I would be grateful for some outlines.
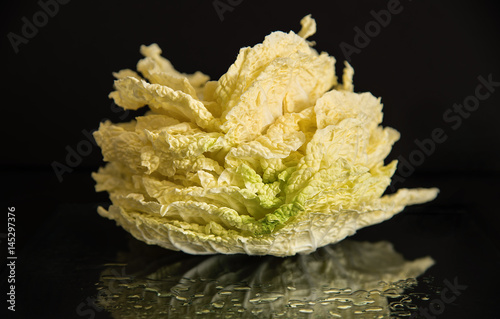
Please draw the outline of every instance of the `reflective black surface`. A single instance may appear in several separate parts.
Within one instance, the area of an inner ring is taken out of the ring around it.
[[[146,245],[134,239],[111,221],[99,217],[96,212],[97,204],[61,204],[55,211],[49,221],[39,227],[37,235],[28,242],[18,258],[17,279],[17,318],[111,318],[112,312],[119,318],[120,311],[126,303],[131,304],[132,318],[149,306],[158,312],[158,300],[172,303],[167,309],[172,317],[177,313],[201,318],[219,310],[229,311],[227,306],[236,304],[232,317],[247,316],[270,317],[270,313],[314,317],[332,317],[331,306],[325,298],[338,294],[349,294],[358,290],[384,290],[374,278],[394,271],[387,262],[378,259],[373,268],[378,271],[366,287],[355,280],[370,267],[356,267],[355,257],[370,260],[369,254],[377,254],[377,249],[345,248],[365,241],[390,245],[408,261],[429,256],[436,262],[416,282],[408,281],[403,295],[376,301],[378,306],[394,316],[398,311],[414,313],[437,313],[439,318],[497,318],[496,306],[498,279],[496,275],[500,265],[500,254],[489,238],[472,217],[473,213],[465,208],[428,205],[409,208],[389,221],[361,230],[347,241],[323,249],[312,255],[283,258],[250,256],[194,256]],[[239,297],[224,295],[224,291],[237,289],[247,284],[250,290],[242,290]],[[127,297],[121,296],[120,284],[133,286]],[[187,280],[194,280],[191,284],[194,288],[183,293]],[[412,302],[397,304],[404,296],[410,296]],[[148,291],[157,297],[147,304],[148,296]],[[288,279],[275,279],[289,270]],[[258,303],[256,298],[270,298],[267,303]],[[332,288],[348,288],[352,291],[337,291]],[[202,292],[211,298],[195,297]],[[260,307],[237,307],[246,301],[248,306]],[[316,313],[310,314],[308,309],[313,309]],[[343,260],[344,264],[332,267]],[[456,286],[454,293],[449,286]],[[253,315],[251,309],[258,310]]]
[[[174,253],[152,248],[132,240],[130,253],[120,257],[125,263],[107,264],[100,277],[97,304],[118,318],[194,318],[198,316],[213,318],[262,316],[292,318],[311,314],[316,317],[359,318],[377,318],[402,315],[407,316],[411,309],[417,309],[417,302],[429,299],[430,295],[414,291],[415,278],[435,262],[428,257],[411,262],[404,260],[401,255],[394,252],[389,242],[370,243],[346,240],[338,244],[324,247],[309,255],[298,255],[290,258],[260,257],[241,255],[189,256],[182,253]],[[405,294],[405,289],[411,291]]]

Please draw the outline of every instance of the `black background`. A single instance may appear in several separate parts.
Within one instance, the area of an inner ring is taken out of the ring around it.
[[[3,65],[2,103],[2,206],[16,206],[18,246],[21,250],[61,203],[84,204],[107,201],[107,194],[95,193],[90,173],[102,164],[101,151],[96,147],[70,172],[58,179],[51,165],[55,162],[67,165],[68,147],[74,149],[86,138],[82,131],[93,131],[105,117],[116,122],[133,118],[113,108],[107,96],[112,89],[112,72],[127,68],[133,69],[140,58],[140,44],[158,43],[178,71],[190,73],[200,70],[215,80],[227,71],[241,47],[255,45],[272,31],[300,31],[300,18],[310,13],[316,20],[318,31],[312,38],[318,51],[326,51],[337,59],[337,72],[341,71],[345,57],[339,45],[344,42],[354,46],[355,27],[363,29],[373,18],[369,11],[387,9],[387,1],[233,1],[234,6],[220,18],[212,1],[72,1],[58,6],[58,12],[39,27],[37,34],[19,47],[17,54],[7,36],[12,33],[22,36],[24,18],[30,21],[42,8],[37,1],[2,2],[0,15]],[[429,138],[433,129],[442,128],[447,138],[397,187],[438,186],[442,192],[433,205],[465,208],[490,239],[497,238],[500,222],[497,205],[500,170],[500,86],[454,131],[443,119],[443,114],[474,93],[480,76],[500,82],[499,12],[492,1],[460,1],[400,0],[401,12],[392,16],[389,25],[372,38],[367,46],[351,56],[351,64],[355,70],[354,85],[357,92],[369,91],[382,98],[384,105],[384,124],[401,131],[401,139],[394,147],[389,159],[401,157],[407,159],[417,147],[414,141]]]

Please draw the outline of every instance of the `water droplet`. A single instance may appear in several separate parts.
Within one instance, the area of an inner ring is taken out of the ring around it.
[[[349,304],[344,304],[346,305],[341,305],[337,306],[337,308],[342,310],[347,309],[349,309],[353,306]]]
[[[387,289],[386,291],[385,289],[381,295],[386,297],[393,298],[397,298],[401,296],[401,294],[395,289]]]
[[[251,288],[249,287],[244,286],[240,287],[235,287],[234,290],[237,291],[244,291],[251,290]]]
[[[381,295],[381,291],[376,289],[372,290],[370,290],[369,293],[371,295]]]
[[[400,317],[407,317],[411,316],[411,313],[407,311],[401,311],[397,312],[394,312],[390,314],[393,315]]]
[[[365,308],[365,312],[379,312],[384,310],[384,308],[379,306],[372,306],[374,307],[369,307]]]
[[[411,297],[407,296],[409,295],[405,295],[401,298],[400,302],[409,303],[413,302],[412,301]]]
[[[296,289],[296,288],[291,286],[287,286],[287,289],[291,291],[295,291]]]
[[[148,287],[146,288],[145,289],[146,292],[151,292],[157,294],[159,293],[158,289]]]
[[[219,294],[222,295],[231,295],[232,293],[232,291],[220,291]]]
[[[263,312],[263,309],[255,309],[251,311],[253,313],[251,314],[257,315]]]
[[[410,293],[409,295],[416,298],[416,299],[427,300],[428,300],[428,296],[427,294],[423,293]],[[427,299],[423,299],[426,298],[427,298]]]
[[[326,294],[338,294],[342,291],[340,289],[336,289],[332,288],[334,289],[329,289],[322,291]]]
[[[403,308],[405,308],[403,304],[399,302],[391,302],[389,306],[391,310],[396,311],[400,311],[405,309]]]
[[[314,310],[309,308],[305,309],[300,309],[299,312],[300,313],[310,314],[314,312]]]
[[[344,295],[340,295],[338,296],[330,297],[325,300],[328,301],[335,301],[343,303],[351,302],[352,300],[352,299]]]
[[[409,285],[417,285],[418,283],[418,281],[414,278],[408,278],[407,280],[406,278],[406,283]]]
[[[341,314],[333,311],[329,311],[329,314],[333,317],[337,318],[341,318],[342,317]]]
[[[224,307],[225,303],[222,301],[218,301],[220,302],[214,302],[210,304],[215,308],[220,309]]]
[[[342,296],[336,297],[333,298],[335,299],[339,302],[351,302],[353,301],[352,298],[350,298],[344,295],[346,297],[340,297]]]
[[[356,306],[363,306],[374,303],[376,301],[372,299],[367,299],[365,300],[358,300],[353,302],[353,305]]]
[[[273,297],[269,297],[263,298],[262,297],[261,302],[273,302],[280,298],[280,296],[275,296]]]
[[[292,308],[295,308],[305,306],[305,303],[304,303],[300,301],[294,301],[290,300],[289,302],[289,306]]]
[[[123,267],[128,265],[125,263],[106,263],[102,265],[104,266],[102,267]]]
[[[414,304],[409,303],[409,304],[406,305],[407,309],[413,310],[417,310],[419,308]]]

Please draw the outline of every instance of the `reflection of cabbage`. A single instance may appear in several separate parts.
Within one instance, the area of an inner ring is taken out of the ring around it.
[[[304,38],[315,32],[315,21],[307,17],[302,20],[303,28],[299,34],[275,32],[265,38],[262,44],[241,49],[236,61],[218,81],[208,81],[208,77],[198,72],[190,76],[177,72],[167,60],[160,56],[161,51],[157,45],[140,47],[144,58],[136,66],[145,79],[132,70],[123,70],[116,74],[115,91],[110,95],[122,108],[135,109],[148,105],[151,111],[131,122],[120,124],[102,123],[95,137],[108,164],[93,175],[99,191],[108,191],[113,204],[108,211],[99,209],[101,215],[115,220],[137,238],[149,243],[194,254],[223,253],[269,254],[283,256],[310,252],[326,244],[339,241],[361,228],[388,219],[408,205],[425,202],[436,197],[437,189],[401,190],[394,195],[382,196],[396,167],[395,161],[385,166],[383,161],[400,135],[393,128],[381,128],[382,114],[381,100],[368,93],[354,93],[352,83],[353,69],[346,64],[342,84],[338,84],[334,71],[334,58],[324,53],[318,54]]]
[[[202,318],[223,318],[231,314],[238,318],[254,317],[269,318],[281,313],[283,318],[292,318],[304,313],[312,313],[314,318],[329,318],[338,315],[344,318],[389,318],[391,312],[386,295],[394,297],[406,287],[416,283],[414,278],[420,275],[434,263],[430,257],[421,258],[414,261],[407,261],[399,254],[394,251],[391,244],[387,242],[370,243],[366,242],[355,242],[347,240],[334,246],[326,246],[309,255],[300,255],[286,258],[233,255],[219,255],[211,257],[191,256],[173,252],[146,256],[142,246],[136,256],[132,255],[127,258],[129,265],[127,269],[109,268],[101,275],[101,297],[98,302],[116,318],[198,318],[197,314],[203,314]],[[140,270],[138,278],[133,276],[133,263]],[[145,263],[150,269],[144,273]],[[399,281],[396,285],[388,284]]]

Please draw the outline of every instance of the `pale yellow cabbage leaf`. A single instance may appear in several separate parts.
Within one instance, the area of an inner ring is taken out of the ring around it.
[[[109,95],[122,108],[135,110],[147,105],[151,111],[129,123],[115,124],[105,121],[94,135],[108,164],[93,175],[97,191],[107,191],[113,204],[108,209],[98,208],[101,215],[114,220],[137,238],[151,244],[195,254],[226,253],[267,254],[283,256],[312,252],[319,247],[342,240],[360,228],[384,221],[402,210],[408,205],[426,202],[436,197],[438,189],[402,189],[395,194],[382,196],[396,168],[396,160],[384,166],[384,160],[399,137],[397,130],[382,127],[382,103],[371,94],[353,92],[353,68],[346,63],[342,83],[338,83],[334,71],[335,59],[324,53],[317,53],[305,39],[316,31],[315,21],[308,15],[301,22],[303,27],[299,34],[275,32],[266,37],[262,44],[241,49],[235,62],[218,81],[209,81],[208,77],[200,72],[190,75],[179,73],[161,54],[160,48],[156,44],[140,47],[144,57],[136,66],[141,75],[128,69],[115,73],[115,91]]]

